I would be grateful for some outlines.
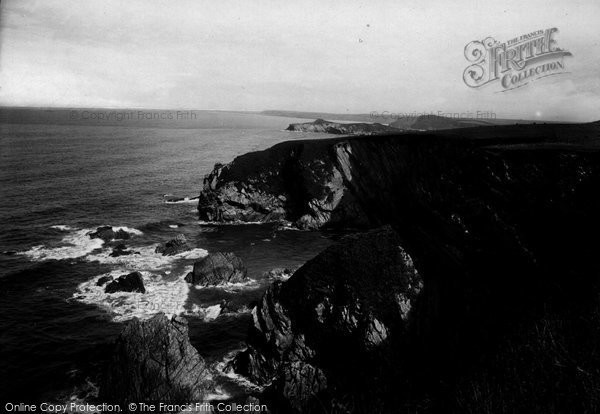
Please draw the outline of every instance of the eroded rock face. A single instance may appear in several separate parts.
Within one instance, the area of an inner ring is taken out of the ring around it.
[[[108,401],[120,403],[143,402],[185,403],[202,401],[209,383],[208,371],[204,362],[196,349],[189,343],[187,321],[180,317],[173,317],[170,321],[164,314],[160,313],[148,320],[141,323],[136,317],[124,328],[114,346],[113,355],[103,375],[99,398],[103,401]]]
[[[224,166],[219,164],[204,180],[204,188],[200,195],[198,208],[200,220],[226,222],[291,222],[301,229],[314,229],[329,225],[364,227],[368,225],[368,219],[362,206],[358,204],[348,185],[352,180],[351,160],[352,156],[352,148],[349,142],[342,141],[333,145],[326,140],[322,142],[313,142],[308,146],[301,142],[286,143],[261,152],[247,154],[237,158],[230,164]]]
[[[214,252],[194,264],[194,270],[186,275],[185,280],[189,283],[202,286],[211,286],[228,283],[239,283],[244,281],[247,277],[247,270],[241,259],[237,257],[234,253],[229,252],[225,253],[219,252]]]
[[[115,280],[107,284],[105,290],[106,293],[127,292],[136,292],[145,293],[146,291],[143,282],[143,278],[141,273],[136,271],[129,274],[121,276]],[[105,279],[104,284],[110,280],[105,278],[101,278],[98,283],[100,283],[100,280]],[[112,277],[109,279],[112,280]]]
[[[271,384],[272,393],[284,399],[279,403],[299,411],[342,393],[367,392],[378,385],[363,383],[374,380],[368,373],[384,369],[385,357],[373,363],[373,357],[394,353],[410,323],[413,309],[423,287],[423,281],[397,235],[389,226],[365,233],[346,237],[304,265],[286,282],[277,281],[269,288],[253,312],[254,327],[249,339],[248,349],[237,356],[231,368],[260,384]],[[363,378],[357,377],[355,369],[365,369]]]
[[[191,250],[191,246],[187,242],[186,237],[182,234],[178,234],[175,238],[167,242],[163,245],[157,246],[154,253],[159,253],[165,256],[169,256],[178,254],[187,251]]]

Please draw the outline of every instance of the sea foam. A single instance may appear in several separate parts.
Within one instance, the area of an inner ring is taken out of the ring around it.
[[[105,293],[105,286],[96,286],[97,280],[104,276],[110,276],[117,278],[123,274],[123,270],[115,270],[108,273],[96,276],[90,280],[79,285],[73,299],[83,303],[95,305],[105,310],[111,314],[114,322],[122,322],[136,317],[142,320],[148,319],[158,312],[164,312],[168,317],[186,312],[184,307],[188,297],[189,288],[182,276],[172,280],[166,280],[163,276],[141,271],[146,293],[130,292]]]
[[[44,245],[35,246],[28,250],[18,253],[34,261],[57,260],[71,259],[81,257],[103,246],[103,240],[97,238],[93,239],[89,237],[90,228],[72,232],[63,238],[59,246],[53,247],[48,247]]]

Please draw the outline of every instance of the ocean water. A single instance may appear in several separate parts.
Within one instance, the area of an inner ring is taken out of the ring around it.
[[[244,152],[264,149],[284,140],[318,138],[314,135],[282,131],[289,123],[303,121],[286,118],[220,112],[216,121],[210,114],[192,127],[174,128],[172,123],[165,125],[84,125],[0,124],[0,341],[0,399],[21,402],[63,401],[69,398],[93,398],[102,367],[109,356],[110,346],[126,322],[134,317],[145,319],[158,312],[183,315],[189,320],[191,341],[214,369],[218,387],[216,391],[223,398],[239,396],[251,389],[253,385],[220,373],[219,368],[241,346],[251,323],[250,309],[271,281],[264,274],[272,268],[301,265],[331,243],[337,235],[321,232],[275,231],[272,225],[221,226],[198,222],[195,200],[167,204],[167,196],[194,198],[200,190],[203,176],[218,162],[228,162]],[[214,251],[232,251],[246,262],[251,280],[245,284],[199,289],[188,284],[182,279],[197,260]],[[108,256],[111,250],[98,239],[91,239],[87,233],[102,225],[121,227],[133,235],[125,244],[140,254],[115,258]],[[135,270],[142,272],[148,293],[106,294],[94,284],[103,275],[119,276]],[[154,253],[155,246],[183,233],[195,249],[179,256],[165,257]],[[227,300],[234,311],[221,313],[220,302]]]

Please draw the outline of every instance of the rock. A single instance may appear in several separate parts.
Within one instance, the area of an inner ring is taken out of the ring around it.
[[[393,354],[396,348],[390,341],[392,337],[401,339],[412,322],[412,310],[423,287],[423,281],[396,233],[389,226],[362,234],[347,236],[298,269],[287,282],[277,281],[269,288],[253,311],[254,325],[248,341],[248,349],[237,356],[231,364],[231,369],[259,384],[271,384],[272,391],[283,398],[294,410],[301,411],[310,407],[334,389],[342,393],[352,393],[361,388],[366,395],[377,385],[367,372],[385,371],[387,364],[373,365],[370,353]],[[355,374],[354,369],[361,369],[362,380]]]
[[[95,232],[88,233],[91,238],[99,238],[107,242],[116,239],[128,239],[132,236],[124,230],[120,229],[115,232],[111,226],[102,226],[97,228]]]
[[[112,248],[114,249],[112,251],[110,254],[111,257],[116,257],[134,254],[139,254],[139,252],[132,251],[127,249],[126,245],[122,243],[121,243]]]
[[[125,240],[130,239],[130,234],[125,231],[121,229],[119,229],[114,233],[114,237],[112,238],[116,239]]]
[[[96,284],[98,286],[102,286],[109,282],[113,281],[114,278],[111,276],[104,276],[100,278],[99,278]]]
[[[116,341],[112,355],[101,381],[99,398],[103,401],[109,401],[123,404],[133,402],[159,402],[172,404],[202,401],[210,384],[208,370],[205,363],[189,340],[187,321],[180,317],[173,317],[170,321],[164,314],[160,313],[142,323],[136,318],[127,324]]]
[[[297,141],[279,144],[265,151],[246,154],[235,159],[231,164],[220,166],[204,178],[204,188],[199,197],[198,211],[200,220],[224,222],[258,222],[293,223],[297,227],[304,229],[313,229],[328,225],[343,225],[347,223],[354,227],[365,227],[369,224],[362,205],[358,204],[347,184],[352,181],[351,159],[352,151],[350,143],[344,141],[333,145],[328,141],[302,142]]]
[[[105,289],[105,293],[126,292],[136,292],[145,293],[145,288],[143,282],[143,278],[140,272],[134,272],[127,275],[121,276],[107,285]]]
[[[247,277],[247,270],[242,261],[233,253],[228,253],[214,252],[194,264],[193,272],[188,273],[185,279],[188,283],[203,286],[211,286],[228,283],[236,283],[243,282]]]
[[[489,128],[464,128],[428,133],[295,141],[280,143],[267,150],[245,154],[214,170],[206,179],[198,209],[200,218],[221,221],[271,221],[270,214],[283,208],[283,218],[303,228],[375,227],[390,223],[402,237],[403,253],[412,253],[427,285],[416,297],[413,289],[389,285],[390,277],[375,277],[371,267],[388,268],[399,254],[374,242],[394,260],[390,262],[366,243],[362,250],[353,250],[354,260],[341,250],[339,259],[321,253],[319,272],[313,259],[284,283],[275,283],[255,310],[255,326],[248,341],[249,345],[231,367],[263,384],[271,383],[274,396],[306,395],[305,389],[318,390],[318,399],[331,400],[325,393],[344,393],[351,398],[374,393],[363,401],[375,402],[378,387],[388,400],[404,407],[415,386],[423,399],[405,410],[418,412],[452,405],[446,412],[465,412],[455,387],[463,379],[461,393],[469,393],[478,405],[467,412],[552,412],[576,405],[583,411],[596,412],[596,400],[588,398],[584,409],[579,400],[586,399],[587,380],[577,372],[597,372],[598,359],[579,360],[580,355],[592,355],[597,346],[597,321],[584,333],[575,327],[566,335],[565,346],[559,342],[561,357],[538,351],[536,337],[521,336],[507,347],[512,355],[498,354],[501,342],[520,335],[546,312],[557,312],[561,327],[574,326],[598,311],[588,304],[597,303],[598,271],[596,236],[600,228],[600,178],[599,124],[508,125]],[[496,369],[509,359],[519,380],[495,384],[502,377]],[[355,408],[353,412],[396,412],[389,407]],[[538,400],[540,409],[526,405],[536,396],[553,399],[553,404]],[[514,406],[514,389],[522,390],[524,405]],[[556,368],[556,360],[573,361],[568,368]],[[582,338],[590,338],[590,348],[582,349]],[[359,285],[360,268],[368,284]],[[470,376],[476,370],[489,382]],[[371,378],[373,385],[365,384],[363,378]],[[303,372],[310,378],[302,385]],[[337,268],[349,272],[346,277]],[[381,380],[391,376],[395,381]]]
[[[286,280],[290,278],[293,274],[295,272],[295,268],[294,270],[287,268],[274,268],[264,274],[265,277],[269,279]]]
[[[169,241],[161,246],[157,246],[154,253],[159,253],[165,256],[175,255],[183,252],[191,250],[191,246],[189,246],[185,237],[183,234],[178,234],[175,238]]]

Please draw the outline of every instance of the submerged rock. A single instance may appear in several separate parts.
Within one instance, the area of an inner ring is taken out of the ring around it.
[[[169,320],[162,312],[144,322],[140,322],[136,317],[124,328],[114,346],[113,353],[103,376],[100,388],[99,400],[120,403],[140,402],[191,403],[203,400],[209,383],[209,374],[204,361],[189,341],[187,321],[177,316]]]
[[[187,242],[186,237],[182,234],[178,234],[175,238],[167,242],[163,245],[157,246],[154,253],[159,253],[165,256],[175,255],[183,252],[191,250],[191,246]]]
[[[145,293],[146,291],[143,282],[143,278],[140,272],[135,272],[121,276],[107,285],[105,289],[105,293],[126,292],[136,292]]]
[[[189,283],[202,286],[209,286],[227,283],[239,283],[244,281],[247,277],[247,270],[241,259],[237,257],[234,253],[228,253],[216,252],[210,254],[201,260],[195,263],[193,271],[188,274],[184,279]]]

